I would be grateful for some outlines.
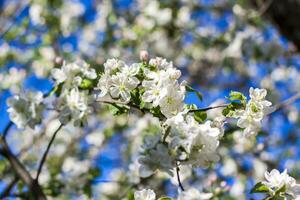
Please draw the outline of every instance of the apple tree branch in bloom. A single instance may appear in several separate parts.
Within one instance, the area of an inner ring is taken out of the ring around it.
[[[203,98],[201,94],[189,86],[186,81],[181,81],[181,71],[175,68],[172,63],[161,57],[152,58],[148,62],[148,52],[141,52],[141,62],[128,65],[123,61],[115,58],[107,60],[104,64],[104,69],[99,73],[82,59],[71,63],[63,62],[62,66],[55,68],[50,72],[55,83],[54,88],[48,95],[44,95],[40,92],[29,92],[17,94],[7,100],[8,112],[11,120],[18,128],[23,129],[27,127],[34,128],[42,123],[43,117],[49,105],[53,105],[53,110],[56,114],[60,124],[52,136],[38,166],[35,180],[30,174],[9,150],[3,138],[1,142],[1,153],[14,167],[16,174],[27,186],[31,193],[37,191],[41,199],[46,198],[38,181],[43,170],[43,166],[56,136],[63,126],[71,124],[75,127],[84,128],[88,123],[89,116],[98,112],[103,105],[107,105],[113,115],[120,115],[126,113],[132,108],[139,111],[143,115],[149,115],[157,120],[159,125],[157,129],[145,133],[138,155],[138,173],[141,178],[150,179],[158,172],[162,172],[170,178],[176,177],[181,190],[178,199],[188,199],[192,190],[197,199],[209,194],[203,194],[191,188],[185,190],[179,172],[181,167],[206,168],[219,161],[220,157],[217,151],[226,130],[224,126],[227,118],[236,119],[238,127],[243,130],[243,137],[253,137],[257,135],[262,126],[262,120],[274,110],[270,101],[266,100],[268,90],[250,87],[249,92],[249,100],[244,94],[234,91],[230,92],[228,99],[230,103],[198,109],[195,104],[185,104],[186,92],[195,92],[199,99]],[[136,200],[143,199],[154,200],[156,195],[152,190],[144,190],[133,195]],[[207,111],[217,108],[223,108],[222,114],[210,120],[207,116]],[[299,94],[286,102],[291,103],[299,98]],[[7,135],[11,122],[3,135]]]

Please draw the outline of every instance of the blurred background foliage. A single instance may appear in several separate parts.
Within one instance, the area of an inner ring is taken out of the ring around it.
[[[51,69],[60,66],[63,59],[69,61],[82,58],[100,73],[106,59],[116,57],[129,62],[138,61],[140,50],[147,50],[152,57],[159,56],[167,58],[183,71],[184,79],[204,94],[204,101],[200,103],[197,97],[191,94],[186,97],[186,103],[195,103],[200,107],[222,103],[231,89],[247,93],[249,86],[267,88],[269,95],[269,99],[275,104],[300,91],[300,60],[298,49],[298,13],[292,10],[297,9],[298,1],[261,0],[92,0],[1,0],[0,4],[0,120],[1,132],[8,122],[6,99],[13,94],[23,90],[33,89],[48,92],[52,87],[53,83],[49,76]],[[129,115],[112,116],[106,107],[101,107],[101,114],[89,117],[89,125],[83,129],[78,129],[71,126],[65,127],[56,140],[41,178],[41,184],[47,194],[57,199],[132,199],[133,190],[142,187],[151,187],[160,195],[176,196],[177,191],[176,180],[170,180],[162,173],[148,179],[140,179],[135,173],[138,148],[142,141],[143,132],[157,132],[157,122],[148,116],[142,117],[136,112]],[[240,137],[241,132],[229,123],[220,149],[221,161],[207,169],[181,169],[185,185],[193,185],[215,194],[215,199],[258,199],[262,197],[248,193],[252,186],[262,178],[265,170],[274,168],[281,169],[287,168],[292,176],[300,180],[300,141],[299,116],[300,102],[296,102],[269,116],[264,122],[264,128],[257,138],[244,139]],[[36,173],[37,163],[58,123],[51,113],[46,113],[43,125],[34,130],[29,129],[21,130],[12,129],[8,139],[13,151],[25,164],[32,173]],[[26,197],[26,187],[14,176],[7,162],[0,157],[0,195],[4,194],[9,185],[13,183],[7,196]],[[216,115],[215,111],[208,114],[211,119]]]

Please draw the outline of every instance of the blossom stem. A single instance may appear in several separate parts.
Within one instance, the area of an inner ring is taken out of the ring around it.
[[[178,164],[175,165],[177,165],[176,168],[176,173],[179,186],[182,191],[184,191],[184,188],[181,182],[179,171],[180,171]]]
[[[226,107],[230,104],[222,104],[220,105],[207,107],[198,109],[190,110],[188,111],[191,112],[206,111],[213,109]]]
[[[47,156],[52,144],[54,141],[56,136],[59,131],[63,126],[63,124],[60,124],[60,125],[54,133],[47,147],[45,152],[44,153],[38,168],[37,174],[35,180],[38,181],[39,176],[42,170],[42,168],[46,160]]]

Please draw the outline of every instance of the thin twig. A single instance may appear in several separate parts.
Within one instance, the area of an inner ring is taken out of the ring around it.
[[[293,103],[299,99],[300,99],[300,92],[299,92],[295,94],[289,98],[280,103],[279,103],[276,105],[274,105],[274,110],[270,113],[272,113],[284,108]]]
[[[213,109],[226,107],[230,104],[220,104],[222,105],[212,106],[211,106],[203,108],[191,110],[188,111],[190,112],[194,112],[203,111],[207,111]]]
[[[181,182],[180,176],[179,173],[180,170],[178,164],[175,165],[177,165],[176,168],[176,173],[179,186],[182,191],[184,191],[184,188]]]
[[[47,147],[45,152],[44,153],[38,168],[37,174],[35,180],[38,181],[39,176],[42,170],[42,168],[46,160],[47,156],[52,144],[54,141],[56,136],[59,131],[63,126],[63,124],[60,124],[60,125],[56,131],[54,133]]]

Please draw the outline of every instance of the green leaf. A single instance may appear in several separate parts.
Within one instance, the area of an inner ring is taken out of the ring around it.
[[[108,105],[110,112],[114,115],[120,115],[128,112],[129,109],[128,106],[123,106],[115,104],[112,104]]]
[[[226,117],[232,117],[234,114],[236,110],[244,108],[244,105],[238,102],[231,102],[227,107],[223,109],[222,114]]]
[[[195,112],[194,113],[194,117],[196,121],[200,123],[204,122],[207,118],[207,113],[203,111],[197,111]]]
[[[194,92],[197,96],[200,101],[204,100],[203,99],[203,95],[201,93],[190,86],[188,85],[186,85],[186,91],[189,92]]]
[[[81,89],[91,89],[93,86],[93,82],[91,80],[87,79],[83,79],[83,80],[79,87]]]
[[[270,189],[266,186],[260,182],[258,183],[252,188],[250,193],[266,193],[270,191]]]
[[[137,88],[132,91],[131,92],[131,96],[132,98],[131,97],[132,102],[136,105],[140,105],[141,102],[139,89]]]
[[[246,102],[247,98],[240,92],[235,91],[231,91],[229,95],[229,97],[230,95],[229,100],[234,101],[242,101],[240,102],[244,105],[246,105]]]
[[[126,199],[127,200],[134,200],[134,193],[131,189],[127,194]]]

